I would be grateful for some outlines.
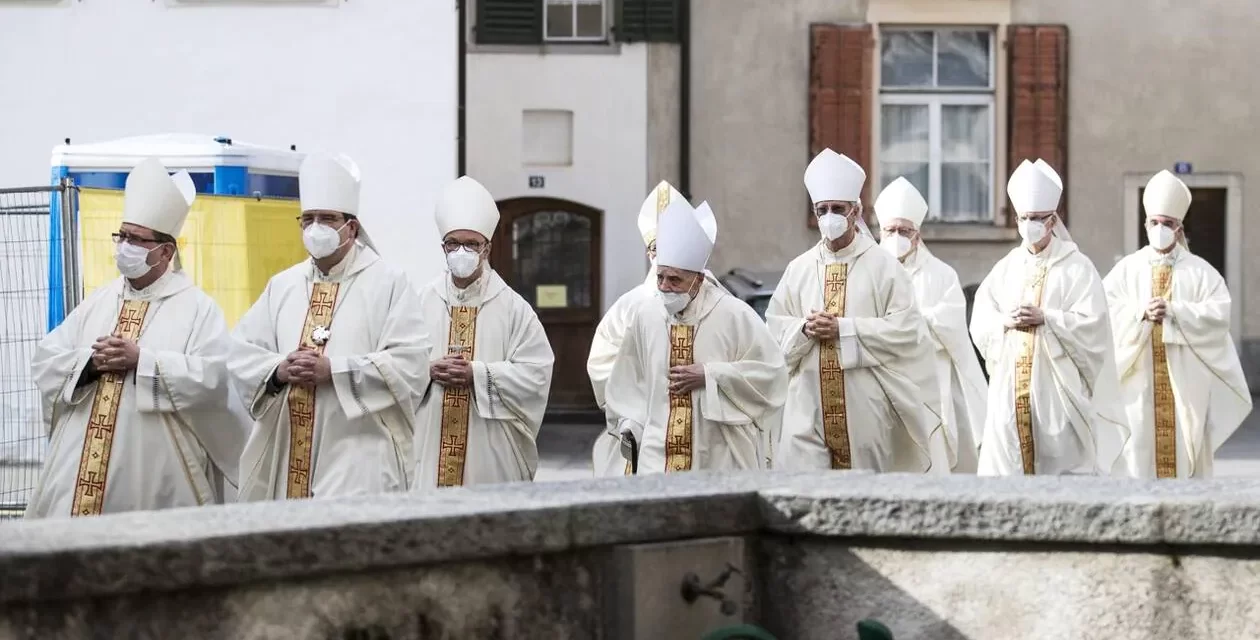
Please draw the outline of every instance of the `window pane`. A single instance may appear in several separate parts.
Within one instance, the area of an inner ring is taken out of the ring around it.
[[[941,105],[941,130],[942,160],[946,162],[964,161],[968,162],[985,161],[990,160],[990,130],[989,105]]]
[[[941,209],[937,217],[944,220],[959,222],[968,221],[991,221],[989,189],[991,174],[989,163],[959,163],[943,162],[941,166]]]
[[[942,31],[937,34],[938,58],[937,86],[946,87],[990,87],[990,39],[988,31]]]
[[[916,187],[925,200],[929,199],[930,190],[929,163],[925,161],[920,163],[899,163],[881,162],[880,179],[880,190],[899,177],[904,177]]]
[[[887,31],[882,34],[881,59],[881,84],[886,87],[916,87],[933,85],[933,31]]]
[[[573,37],[574,4],[573,0],[546,0],[545,9],[546,14],[545,37],[549,39],[558,38],[569,38]]]
[[[880,156],[881,160],[891,162],[926,162],[930,160],[929,143],[929,106],[923,105],[884,104],[881,109],[881,145]]]
[[[584,38],[603,38],[605,25],[604,12],[604,0],[576,0],[577,37]]]

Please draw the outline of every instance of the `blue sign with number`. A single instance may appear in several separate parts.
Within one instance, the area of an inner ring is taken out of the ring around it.
[[[1191,163],[1187,162],[1176,162],[1174,165],[1174,173],[1183,175],[1192,173],[1192,167]]]

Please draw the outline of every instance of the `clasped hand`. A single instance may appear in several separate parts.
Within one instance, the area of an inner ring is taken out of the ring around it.
[[[462,354],[449,354],[432,363],[430,369],[430,378],[446,387],[466,387],[471,385],[473,381],[473,370],[470,362],[465,359]]]
[[[306,349],[300,349],[287,356],[277,369],[277,379],[282,383],[291,383],[301,386],[313,387],[328,382],[331,378],[331,368],[329,359],[325,356],[312,350]]]
[[[670,394],[678,394],[687,393],[705,386],[705,372],[702,364],[672,366],[668,373],[669,382],[668,386]]]
[[[1007,328],[1020,328],[1038,326],[1044,323],[1044,314],[1040,308],[1030,304],[1022,304],[1010,314],[1004,323]]]
[[[1167,302],[1160,298],[1152,298],[1148,303],[1144,318],[1152,322],[1161,323],[1167,315]]]
[[[139,351],[138,345],[133,341],[113,336],[101,336],[91,347],[93,351],[92,364],[97,371],[121,373],[132,370],[138,365]]]
[[[836,315],[821,311],[811,311],[804,324],[803,331],[806,336],[819,341],[833,341],[838,339],[839,322]]]

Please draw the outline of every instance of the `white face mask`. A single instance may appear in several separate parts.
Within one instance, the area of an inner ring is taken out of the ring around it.
[[[141,247],[125,242],[116,243],[115,256],[116,266],[121,274],[128,279],[134,279],[142,277],[148,273],[153,267],[147,263],[147,256],[152,250]]]
[[[899,234],[890,234],[885,236],[881,239],[880,246],[894,257],[900,259],[907,255],[911,251],[912,245],[911,239]]]
[[[473,275],[480,263],[480,255],[476,252],[470,250],[465,247],[461,247],[456,250],[446,254],[448,267],[452,275],[458,278],[467,278]]]
[[[847,217],[834,213],[827,213],[817,219],[820,232],[825,240],[834,240],[844,235],[849,229],[849,221]]]
[[[661,300],[665,308],[670,315],[676,315],[685,309],[692,299],[689,293],[663,292],[658,290],[657,295]]]
[[[1043,240],[1047,232],[1046,224],[1042,221],[1025,219],[1018,222],[1018,232],[1028,245],[1033,245]]]
[[[336,252],[343,244],[339,234],[340,229],[345,227],[348,221],[336,229],[318,223],[310,224],[303,232],[303,243],[309,254],[316,259],[326,258]]]
[[[1163,252],[1172,246],[1176,239],[1176,231],[1164,225],[1156,225],[1147,227],[1146,231],[1149,242],[1152,247]]]

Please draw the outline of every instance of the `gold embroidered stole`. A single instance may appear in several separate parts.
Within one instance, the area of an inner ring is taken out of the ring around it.
[[[850,469],[852,464],[847,418],[844,372],[841,365],[836,341],[825,341],[820,344],[820,393],[825,443],[830,453],[831,469]],[[845,314],[848,264],[828,264],[826,268],[823,290],[825,311],[838,317]]]
[[[443,392],[437,486],[441,487],[462,486],[466,463],[472,389],[468,387],[445,387]],[[450,308],[450,319],[448,345],[453,347],[458,346],[466,359],[471,362],[474,356],[476,322],[479,308],[470,306],[456,306]]]
[[[74,490],[71,516],[101,515],[103,510],[110,459],[120,403],[124,388],[125,374],[115,372],[101,373],[92,403],[90,418],[85,430],[83,446]],[[135,342],[138,338],[149,306],[149,301],[135,300],[125,300],[116,321],[115,329],[111,335]]]
[[[1031,410],[1031,384],[1035,349],[1036,327],[1016,327],[1019,343],[1019,349],[1015,372],[1015,418],[1024,475],[1035,475],[1035,446],[1033,434],[1033,422]],[[1047,266],[1043,263],[1036,266],[1025,283],[1023,299],[1034,306],[1040,307],[1044,285],[1047,273]]]
[[[1153,324],[1151,336],[1154,379],[1154,410],[1156,478],[1173,478],[1177,476],[1175,400],[1172,387],[1165,345],[1163,339],[1163,322]],[[1160,264],[1152,268],[1152,296],[1169,300],[1171,292],[1172,265]]]
[[[290,427],[290,440],[286,496],[290,499],[307,498],[311,496],[311,481],[315,415],[315,388],[291,384],[288,396],[288,404]],[[300,336],[299,349],[312,351],[322,356],[326,345],[316,344],[312,335],[315,327],[330,328],[340,283],[333,282],[314,282],[307,313]]]
[[[669,411],[665,444],[665,472],[691,470],[693,462],[693,433],[694,419],[692,391],[675,394],[671,392],[669,396]],[[674,324],[669,326],[670,335],[669,368],[694,364],[694,345],[695,325]]]

